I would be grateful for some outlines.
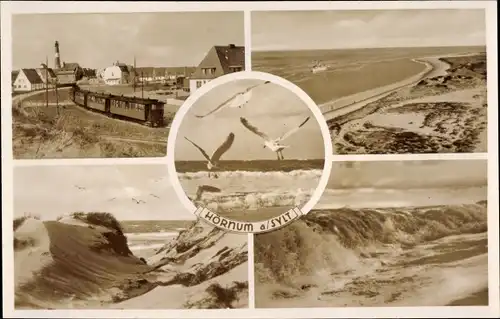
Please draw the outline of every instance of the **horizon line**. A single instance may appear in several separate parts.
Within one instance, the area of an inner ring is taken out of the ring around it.
[[[334,48],[318,48],[296,49],[251,49],[252,53],[257,52],[275,52],[292,51],[296,52],[301,51],[319,51],[342,50],[346,50],[369,49],[387,49],[410,48],[444,48],[477,47],[485,47],[486,49],[486,44],[482,45],[459,45],[437,46],[399,46],[389,47],[391,46],[383,47],[384,46],[378,47],[356,47]]]

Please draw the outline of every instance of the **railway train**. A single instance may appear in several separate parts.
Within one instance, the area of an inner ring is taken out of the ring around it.
[[[165,103],[154,99],[147,99],[135,97],[118,96],[110,94],[100,93],[84,90],[76,85],[70,89],[70,99],[77,105],[86,109],[106,115],[113,118],[117,118],[139,123],[151,127],[162,127],[164,124],[164,107]]]

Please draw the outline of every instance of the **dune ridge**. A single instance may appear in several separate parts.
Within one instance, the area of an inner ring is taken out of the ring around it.
[[[239,271],[247,261],[246,236],[238,236],[239,240],[197,221],[149,258],[141,260],[131,252],[119,222],[109,213],[74,213],[54,221],[42,221],[30,216],[18,219],[14,223],[15,283],[15,305],[17,309],[100,308],[116,307],[125,308],[144,308],[147,304],[135,304],[133,300],[148,295],[146,302],[158,303],[162,308],[214,308],[240,307],[245,304],[248,285],[246,272]],[[189,298],[164,298],[170,294],[175,295],[179,286],[192,293]]]
[[[309,286],[315,279],[322,281],[321,272],[340,273],[358,268],[363,259],[373,257],[385,249],[404,250],[452,235],[482,233],[487,231],[487,205],[485,200],[475,204],[427,207],[364,209],[339,209],[312,211],[288,227],[271,233],[257,235],[255,243],[256,280],[261,283],[281,285],[301,289],[306,281]]]

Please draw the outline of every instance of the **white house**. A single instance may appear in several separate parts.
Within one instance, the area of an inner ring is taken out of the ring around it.
[[[103,75],[103,79],[106,85],[118,85],[123,83],[123,70],[118,66],[115,65],[108,67],[104,70]]]
[[[13,82],[13,90],[17,92],[26,92],[43,89],[45,87],[43,80],[39,75],[36,69],[22,69],[18,72],[17,76]]]
[[[192,94],[194,92],[206,83],[220,76],[235,72],[243,71],[245,68],[245,52],[243,46],[236,46],[233,44],[226,46],[213,46],[208,52],[189,79],[189,89]]]

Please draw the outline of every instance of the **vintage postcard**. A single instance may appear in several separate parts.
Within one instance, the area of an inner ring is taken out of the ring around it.
[[[3,316],[11,318],[392,318],[496,318],[500,317],[497,10],[494,1],[393,1],[105,2],[5,1],[1,3],[2,121],[2,220]]]

